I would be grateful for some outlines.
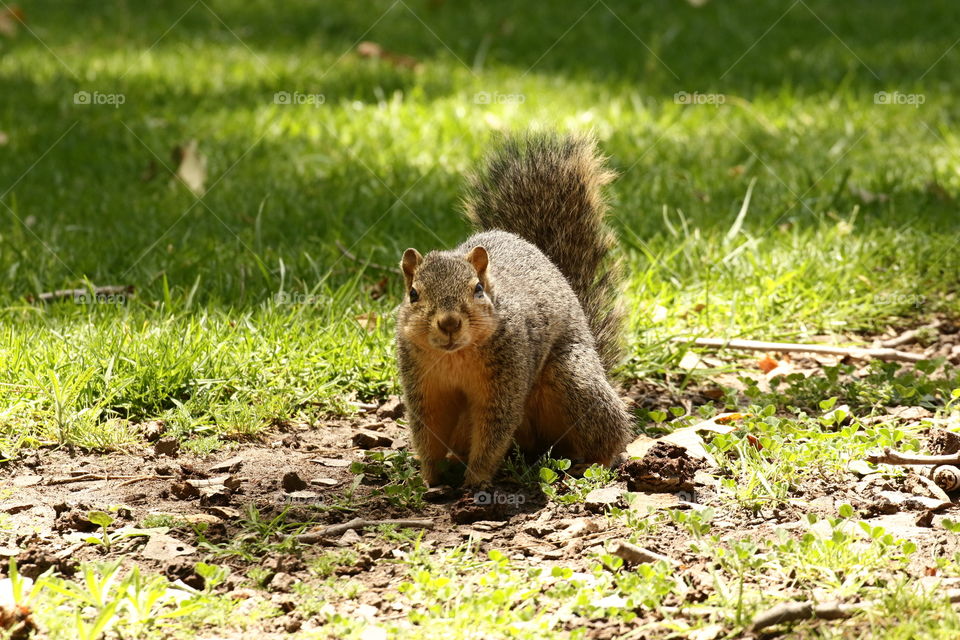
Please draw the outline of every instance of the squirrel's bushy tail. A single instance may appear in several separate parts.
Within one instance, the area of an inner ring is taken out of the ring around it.
[[[620,360],[622,353],[621,329],[622,317],[617,303],[621,268],[610,252],[617,241],[604,221],[607,205],[601,188],[616,175],[604,166],[605,158],[598,152],[594,138],[583,135],[561,135],[537,133],[510,137],[503,140],[489,157],[485,166],[473,179],[465,200],[466,215],[479,230],[501,229],[515,234],[534,244],[549,257],[567,279],[578,297],[589,322],[604,364],[608,369]]]

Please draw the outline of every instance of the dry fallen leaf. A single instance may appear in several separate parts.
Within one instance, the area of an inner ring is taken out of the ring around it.
[[[372,332],[376,330],[379,320],[379,314],[372,312],[356,315],[355,317],[356,321],[368,332]]]
[[[776,361],[776,366],[768,371],[764,371],[764,372],[768,381],[778,376],[785,376],[789,375],[795,371],[794,365],[791,359],[786,355],[784,355],[783,360]]]
[[[678,446],[684,449],[691,457],[705,460],[710,467],[717,467],[716,459],[706,450],[704,442],[702,438],[694,427],[680,429],[665,436],[662,440]]]
[[[873,192],[865,188],[859,187],[855,185],[851,185],[850,188],[851,193],[865,204],[880,203],[884,203],[889,200],[889,196],[886,194]]]
[[[744,419],[752,416],[752,414],[746,413],[731,412],[729,413],[722,413],[713,418],[713,422],[720,424],[728,424],[728,423]],[[704,425],[699,428],[710,430],[713,430],[709,428],[709,420],[705,423],[700,423]]]
[[[4,7],[0,12],[0,36],[13,37],[16,35],[19,25],[24,23],[24,14],[21,8],[16,5],[4,5]]]
[[[722,387],[710,387],[702,390],[701,394],[707,398],[713,400],[719,400],[723,399],[726,393]]]
[[[9,135],[5,132],[4,131],[0,131],[0,146],[4,146],[8,144],[9,142]]]
[[[725,413],[719,415],[712,419],[703,421],[694,425],[679,429],[658,439],[654,439],[642,434],[626,446],[626,454],[632,458],[642,458],[657,442],[666,442],[683,448],[692,457],[705,460],[709,466],[716,466],[716,460],[705,448],[703,439],[698,433],[702,431],[709,431],[715,433],[730,433],[737,428],[723,423],[745,418],[750,414]]]
[[[156,533],[150,536],[148,542],[140,554],[145,558],[170,562],[175,557],[183,555],[189,555],[194,553],[198,550],[190,545],[165,534]]]
[[[707,305],[703,303],[697,303],[697,304],[680,314],[679,313],[679,317],[684,319],[688,318],[692,314],[699,314],[705,309]]]
[[[43,480],[43,476],[32,474],[25,474],[23,475],[15,476],[13,480],[13,485],[18,488],[24,488],[34,486],[40,484]]]
[[[589,507],[594,507],[615,504],[621,497],[624,491],[621,487],[610,486],[612,487],[602,487],[591,490],[584,499],[585,505]]]
[[[700,355],[691,351],[687,351],[682,357],[678,365],[679,369],[687,371],[699,368],[707,368],[701,365],[702,359]]]
[[[389,283],[389,278],[385,276],[367,288],[371,299],[376,300],[380,299],[386,294]]]
[[[235,508],[227,506],[211,506],[207,508],[211,513],[223,519],[230,520],[235,520],[241,517],[241,511]]]
[[[396,67],[416,70],[421,67],[420,61],[410,56],[391,52],[383,48],[380,44],[370,41],[363,41],[358,44],[356,48],[357,54],[362,57],[367,58],[384,60]]]
[[[644,434],[640,434],[631,442],[626,447],[626,454],[631,458],[642,458],[651,447],[656,443],[656,439],[650,437]]]
[[[629,504],[631,510],[644,514],[649,510],[664,509],[671,509],[676,507],[680,504],[680,499],[675,493],[655,493],[639,492],[633,494]]]
[[[173,151],[174,162],[177,164],[176,175],[190,190],[198,196],[202,196],[205,190],[206,174],[206,157],[198,149],[197,140],[191,140],[185,144],[177,147]]]
[[[775,369],[779,366],[779,362],[768,354],[763,356],[758,362],[758,366],[761,371],[766,374]]]
[[[351,465],[351,461],[347,459],[321,458],[310,459],[310,462],[320,464],[324,466],[335,467],[347,467]]]

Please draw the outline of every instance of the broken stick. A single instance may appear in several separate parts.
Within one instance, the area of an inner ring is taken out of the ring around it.
[[[818,604],[812,601],[804,601],[796,602],[792,601],[781,603],[757,615],[754,619],[751,629],[756,632],[770,626],[809,619],[822,619],[831,620],[847,618],[881,604],[879,601],[866,601],[858,603],[843,603],[836,600]],[[960,589],[948,589],[945,594],[948,601],[952,603],[960,602]]]
[[[817,353],[831,355],[845,356],[858,360],[866,360],[875,359],[887,361],[918,362],[927,359],[923,354],[907,352],[889,348],[844,347],[829,345],[772,342],[738,339],[702,338],[693,338],[679,337],[672,340],[676,342],[692,343],[696,346],[769,352],[796,353]]]
[[[881,453],[868,453],[865,458],[869,462],[875,464],[918,465],[960,465],[960,453],[944,455],[931,455],[903,453],[892,450],[886,446]]]
[[[923,335],[929,332],[936,331],[942,325],[942,321],[938,320],[930,324],[907,331],[900,335],[880,342],[878,346],[890,348],[897,347],[917,341]]]
[[[908,454],[894,451],[887,447],[880,453],[872,453],[865,456],[866,461],[875,464],[887,464],[903,466],[911,469],[922,478],[930,480],[940,489],[945,492],[957,491],[960,487],[960,453],[941,455]],[[948,497],[941,498],[949,502]]]
[[[364,261],[353,253],[338,240],[334,243],[343,255],[343,256],[356,263],[375,269],[392,273],[397,273],[397,267],[386,266],[373,262]]]
[[[390,525],[408,528],[415,528],[432,529],[435,525],[434,520],[408,519],[369,520],[361,518],[356,518],[345,523],[329,526],[319,531],[301,534],[294,537],[298,542],[305,543],[319,542],[325,539],[342,534],[349,530],[381,525]]]
[[[148,475],[107,474],[83,473],[79,475],[56,478],[52,478],[43,484],[50,485],[56,485],[85,482],[119,480],[125,480],[117,486],[123,486],[137,482],[147,480],[164,480],[176,478],[170,475],[146,474]]]
[[[667,564],[674,567],[680,564],[672,558],[633,544],[624,540],[617,540],[612,543],[610,553],[623,559],[624,561],[636,564],[643,563],[654,563],[658,561],[663,561]]]
[[[761,613],[755,617],[751,629],[756,632],[770,626],[809,619],[826,619],[831,620],[849,617],[858,611],[865,609],[865,605],[842,603],[835,601],[818,604],[808,601],[801,602],[783,602]]]

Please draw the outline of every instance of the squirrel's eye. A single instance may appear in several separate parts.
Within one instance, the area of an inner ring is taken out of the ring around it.
[[[419,294],[415,288],[411,288],[409,292],[409,299],[411,303],[416,303],[419,299]]]
[[[474,290],[474,293],[478,295],[484,292],[483,284],[478,282]]]

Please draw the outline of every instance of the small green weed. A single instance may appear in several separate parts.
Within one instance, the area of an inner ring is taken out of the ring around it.
[[[252,563],[268,552],[289,553],[295,550],[297,546],[295,535],[307,527],[311,523],[297,522],[288,522],[289,508],[270,518],[264,518],[258,508],[252,504],[245,507],[244,514],[239,521],[242,532],[227,542],[212,542],[207,539],[203,527],[197,527],[198,546],[209,551],[217,557],[236,556]]]
[[[548,498],[556,502],[565,503],[583,502],[587,494],[594,489],[602,487],[613,481],[616,476],[615,472],[603,465],[593,464],[584,471],[583,476],[579,478],[566,473],[572,463],[566,459],[547,459],[540,469],[539,473],[541,489]]]
[[[125,637],[153,637],[162,629],[172,630],[193,628],[219,616],[233,607],[233,600],[213,594],[212,589],[226,577],[226,570],[212,565],[198,565],[197,572],[206,578],[206,587],[200,591],[183,585],[173,586],[161,575],[146,576],[136,567],[124,572],[120,563],[81,565],[78,580],[70,580],[45,574],[33,581],[20,577],[15,561],[10,561],[9,572],[14,603],[29,607],[52,637],[82,640],[97,640],[109,632]]]
[[[391,504],[406,508],[417,509],[423,507],[423,497],[427,489],[420,474],[419,467],[411,453],[407,451],[393,451],[389,452],[367,451],[364,461],[351,463],[350,471],[362,478],[370,478],[384,483],[374,491],[375,495],[384,495]]]

